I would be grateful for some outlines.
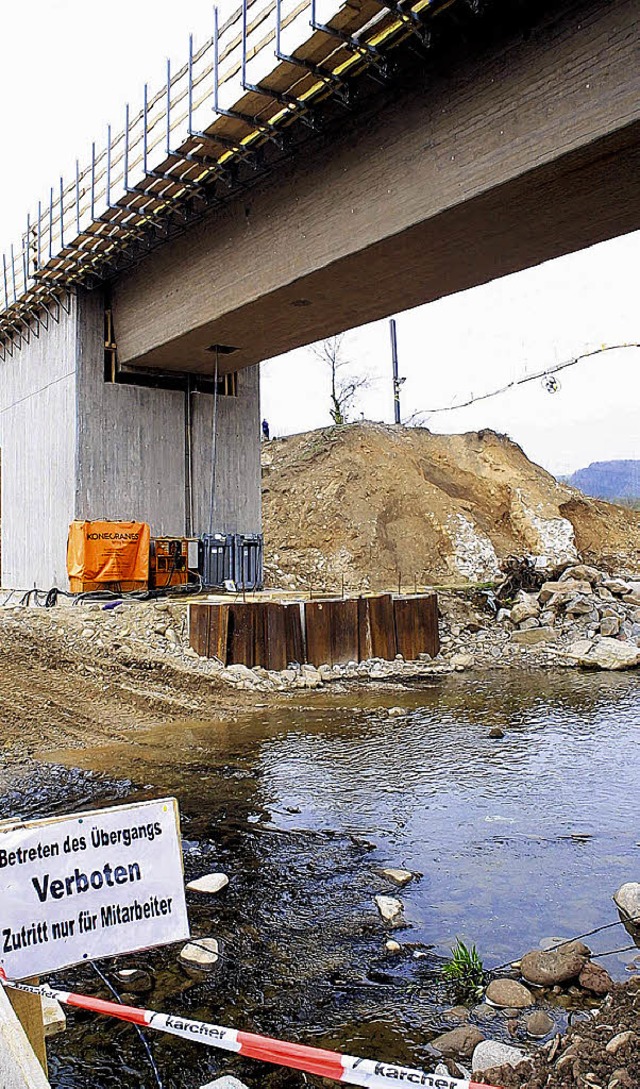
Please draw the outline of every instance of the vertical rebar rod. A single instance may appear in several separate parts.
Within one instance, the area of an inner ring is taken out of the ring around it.
[[[281,0],[276,0],[276,55],[278,59],[280,59],[281,49]]]
[[[143,102],[143,171],[146,179],[148,171],[148,84],[144,83]]]
[[[167,58],[167,77],[166,100],[166,150],[167,156],[171,156],[171,149],[170,145],[171,141],[171,65],[170,58]]]
[[[247,49],[247,0],[242,0],[242,32],[241,55],[241,80],[243,88],[246,88]]]
[[[128,192],[129,162],[129,124],[130,114],[129,103],[127,102],[125,106],[125,123],[124,146],[124,184],[125,192]]]
[[[49,213],[49,244],[48,251],[49,260],[51,260],[53,251],[53,189],[51,186],[50,190]]]
[[[41,225],[42,203],[40,200],[38,204],[37,239],[36,252],[36,270],[39,270],[41,266],[41,238],[42,230]]]
[[[106,192],[107,208],[111,208],[111,127],[110,123],[107,128],[107,159],[106,182]]]
[[[76,231],[78,237],[80,234],[80,171],[78,158],[76,161],[76,190],[75,194],[76,202]]]
[[[3,251],[2,259],[3,265],[4,299],[5,297],[5,309],[8,309],[9,305],[8,285],[7,266],[6,255]]]
[[[60,224],[60,246],[61,250],[64,249],[64,187],[63,178],[61,175],[60,180],[60,193],[59,202]]]
[[[91,217],[92,223],[95,222],[95,184],[96,180],[95,176],[96,170],[96,146],[94,141],[92,144],[91,169]]]
[[[213,63],[214,89],[214,111],[217,113],[219,109],[219,45],[218,8],[216,4],[214,7],[214,31],[213,46],[214,50]]]
[[[193,111],[193,34],[189,34],[189,41],[188,76],[188,129],[190,135],[192,131]]]
[[[13,302],[15,303],[17,300],[16,279],[15,272],[15,263],[14,246],[12,243],[10,248],[11,264],[12,283],[13,295]]]
[[[27,289],[29,274],[29,264],[30,242],[31,231],[30,216],[31,215],[27,214],[27,226],[25,243],[23,253],[23,260],[24,282],[25,292]]]

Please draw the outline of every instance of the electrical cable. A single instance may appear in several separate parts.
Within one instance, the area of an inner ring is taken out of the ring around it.
[[[155,1061],[148,1041],[138,1025],[134,1024],[134,1026],[146,1052],[157,1083],[158,1089],[164,1089],[163,1083]],[[117,991],[95,963],[91,961],[91,966],[103,983],[108,989],[117,1002],[122,1005],[122,1000]]]
[[[571,359],[513,381],[495,390],[477,396],[473,396],[466,401],[457,404],[421,410],[420,414],[428,416],[449,412],[468,407],[478,402],[492,398],[521,385],[550,376],[575,365],[582,360],[607,352],[631,348],[640,349],[640,343],[623,343],[609,346],[604,345],[597,349],[582,353]]]

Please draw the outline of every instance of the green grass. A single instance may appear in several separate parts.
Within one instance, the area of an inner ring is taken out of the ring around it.
[[[454,986],[458,995],[463,998],[467,999],[479,997],[482,992],[485,974],[483,964],[475,945],[468,946],[458,938],[452,950],[452,959],[443,967],[443,974]]]

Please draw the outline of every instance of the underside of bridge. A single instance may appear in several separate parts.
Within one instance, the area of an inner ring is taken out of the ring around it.
[[[342,110],[323,134],[310,137],[286,158],[275,153],[271,172],[111,283],[111,297],[120,371],[167,371],[211,375],[215,344],[228,350],[218,358],[221,369],[238,370],[323,337],[481,283],[640,227],[640,98],[637,92],[640,54],[637,0],[562,0],[531,24],[527,3],[507,30],[494,24],[445,47],[428,63],[411,60],[394,85],[371,93],[352,110]]]

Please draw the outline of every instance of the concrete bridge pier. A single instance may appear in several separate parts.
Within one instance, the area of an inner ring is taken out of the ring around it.
[[[69,298],[68,312],[60,306],[57,321],[52,320],[0,366],[0,448],[2,456],[2,586],[12,589],[67,587],[66,546],[69,523],[74,519],[134,519],[149,522],[152,534],[197,535],[210,529],[214,399],[211,380],[207,392],[188,392],[187,377],[170,376],[175,389],[132,384],[144,379],[128,374],[125,381],[110,381],[104,346],[104,297],[101,291],[81,292]],[[232,392],[220,392],[216,400],[216,462],[213,516],[215,532],[261,532],[259,425],[259,369],[256,365],[239,373]]]

